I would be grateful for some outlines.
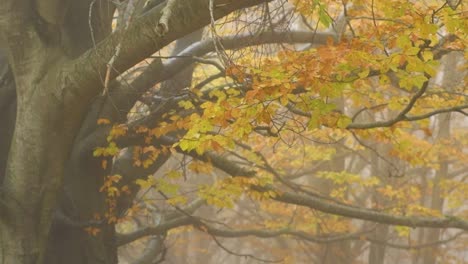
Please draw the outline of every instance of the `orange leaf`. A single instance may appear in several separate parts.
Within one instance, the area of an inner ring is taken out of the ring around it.
[[[104,159],[103,161],[102,159],[101,165],[103,169],[106,169],[107,167],[107,163],[108,161]]]
[[[96,235],[102,231],[98,228],[94,227],[88,227],[84,228],[84,231],[93,236],[98,236]]]
[[[109,119],[101,118],[97,120],[97,124],[99,125],[110,124],[110,120]]]

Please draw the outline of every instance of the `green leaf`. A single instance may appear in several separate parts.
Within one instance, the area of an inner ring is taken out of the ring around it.
[[[337,127],[340,128],[345,128],[350,124],[352,123],[351,117],[350,119],[348,116],[343,115],[341,116],[340,116],[337,122]]]

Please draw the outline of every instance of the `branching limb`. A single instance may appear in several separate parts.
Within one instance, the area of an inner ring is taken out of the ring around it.
[[[370,209],[357,207],[346,205],[333,203],[323,198],[296,193],[287,192],[278,189],[272,186],[252,186],[257,191],[274,192],[278,195],[272,198],[276,201],[303,206],[316,210],[331,214],[385,224],[406,226],[410,227],[447,228],[455,228],[468,230],[468,221],[454,216],[436,217],[404,216],[393,215],[383,212]],[[234,177],[239,176],[245,176],[245,169],[241,167],[229,160],[224,159],[222,163],[212,163],[213,166],[229,174]],[[195,158],[199,158],[196,153],[185,153]],[[210,153],[211,159],[218,155]],[[240,174],[232,174],[236,171],[242,172]],[[205,160],[209,159],[207,156]]]
[[[327,199],[296,193],[286,192],[271,186],[261,187],[257,186],[253,188],[257,191],[274,192],[278,194],[274,199],[280,202],[304,206],[327,213],[337,215],[380,223],[394,225],[399,225],[411,227],[448,228],[455,228],[468,230],[468,221],[460,218],[450,216],[442,217],[399,216],[379,211],[331,202]],[[191,156],[197,159],[205,161],[211,161],[213,166],[227,173],[232,176],[244,176],[253,177],[255,172],[246,169],[225,158],[210,152],[203,155],[199,155],[194,152],[186,153],[179,149],[176,149],[180,152]],[[168,136],[164,136],[159,139],[160,144],[172,145],[178,141]]]
[[[122,28],[124,31],[127,30],[130,24],[135,9],[135,5],[134,0],[128,0],[126,5],[125,8],[120,8],[119,12],[120,17],[119,21],[118,28]],[[119,42],[115,48],[115,52],[108,62],[107,69],[105,77],[104,84],[103,94],[106,94],[108,91],[109,83],[111,75],[111,71],[113,67],[113,65],[115,61],[118,57],[120,53],[121,49],[121,42]]]
[[[215,236],[211,236],[213,240],[217,245],[219,247],[229,254],[232,255],[239,257],[250,258],[260,262],[271,263],[278,263],[283,262],[283,259],[275,260],[268,260],[260,258],[257,257],[251,254],[247,254],[237,253],[232,250],[229,249],[222,244]]]
[[[172,30],[163,37],[158,35],[156,31],[157,26],[155,21],[159,21],[162,14],[161,7],[153,9],[143,16],[137,18],[129,26],[127,30],[120,29],[98,44],[95,49],[90,50],[71,63],[64,67],[64,71],[69,73],[66,81],[69,85],[64,92],[65,104],[73,107],[77,104],[89,103],[92,98],[100,92],[94,87],[98,87],[101,81],[100,77],[106,73],[107,68],[107,64],[115,53],[115,48],[121,43],[121,51],[118,57],[114,62],[113,66],[114,72],[123,72],[142,60],[149,57],[155,52],[159,50],[174,40],[179,38],[206,25],[210,22],[209,13],[206,7],[206,1],[202,0],[194,0],[185,3],[172,10],[172,17],[176,17],[179,19],[170,19],[167,26]],[[215,10],[215,17],[220,18],[234,11],[261,3],[267,0],[257,0],[251,1],[243,0],[241,1],[234,1],[220,7]],[[111,75],[110,80],[114,79],[117,75]]]
[[[383,121],[370,123],[365,124],[353,123],[347,126],[347,129],[367,129],[381,127],[389,127],[401,121],[407,121],[408,117],[406,116],[411,110],[414,106],[416,102],[426,91],[428,87],[429,83],[428,79],[417,92],[417,93],[413,95],[408,104],[395,118],[387,121]]]
[[[275,230],[259,229],[228,229],[218,228],[208,224],[204,223],[200,226],[199,220],[195,224],[188,216],[177,218],[177,223],[183,225],[192,225],[199,226],[199,230],[212,236],[213,238],[218,237],[229,238],[254,237],[266,239],[282,236],[291,236],[303,240],[319,244],[327,244],[350,240],[365,240],[374,243],[385,245],[392,248],[405,250],[412,249],[421,249],[450,242],[467,233],[463,231],[445,239],[429,243],[410,245],[403,245],[371,238],[366,235],[374,229],[360,231],[347,234],[320,236],[314,235],[301,231],[293,230],[289,228],[284,228]],[[160,235],[163,229],[168,227],[176,222],[169,221],[170,224],[162,224],[162,228],[144,228],[131,233],[120,236],[119,245],[123,245],[121,242],[125,240],[128,243],[143,237],[153,235]],[[130,238],[133,240],[126,240]]]
[[[121,246],[130,243],[142,237],[152,235],[161,235],[165,234],[169,230],[181,226],[188,225],[192,223],[192,219],[186,216],[184,216],[179,218],[171,220],[154,227],[147,227],[130,233],[118,235],[116,245]]]

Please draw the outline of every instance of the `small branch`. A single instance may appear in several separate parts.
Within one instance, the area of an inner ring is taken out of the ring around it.
[[[410,112],[413,107],[418,99],[425,93],[428,87],[429,83],[428,79],[418,91],[416,94],[414,94],[407,106],[393,119],[392,120],[376,122],[364,124],[360,124],[352,123],[345,128],[350,129],[367,129],[381,127],[389,127],[401,121],[407,121],[408,119],[409,118],[405,115]]]
[[[402,250],[418,250],[439,245],[448,243],[455,240],[459,237],[467,233],[465,232],[459,232],[456,234],[446,239],[436,241],[427,243],[410,245],[404,245],[392,243],[375,239],[371,239],[367,238],[365,239],[370,242],[387,246],[391,248]]]
[[[178,227],[191,224],[192,223],[192,219],[188,217],[184,216],[161,224],[157,226],[153,227],[146,227],[130,233],[117,235],[117,243],[116,241],[117,246],[121,246],[132,242],[146,236],[153,235],[161,235],[165,234],[169,230]]]
[[[444,113],[455,112],[459,113],[468,117],[468,113],[465,112],[464,109],[468,109],[468,103],[463,105],[455,106],[453,107],[440,109],[424,114],[412,116],[400,116],[394,119],[388,121],[376,122],[364,124],[358,124],[352,123],[346,128],[351,129],[365,129],[381,127],[389,127],[397,123],[402,121],[406,122],[415,121],[426,119],[435,115]]]
[[[251,254],[245,254],[237,253],[227,248],[219,242],[217,238],[215,236],[211,236],[214,242],[222,249],[228,253],[232,255],[240,257],[244,257],[251,258],[258,261],[268,263],[279,263],[284,261],[282,260],[268,260],[259,258]]]
[[[194,87],[195,90],[201,89],[202,88],[213,81],[217,79],[226,77],[225,73],[218,73],[216,74],[211,76],[200,82],[196,85]]]
[[[128,0],[128,2],[126,6],[124,11],[120,14],[121,18],[118,27],[124,28],[123,29],[123,30],[127,30],[130,24],[135,7],[134,2],[134,0]],[[102,95],[105,95],[108,91],[110,78],[111,76],[111,70],[115,61],[118,57],[120,53],[121,49],[121,42],[119,42],[115,48],[115,52],[114,54],[109,61],[107,67],[107,69],[104,82],[104,87]],[[118,10],[122,12],[122,9]],[[91,21],[88,22],[91,24]],[[123,25],[121,24],[120,23],[123,23]]]
[[[220,72],[225,72],[225,70],[224,66],[219,63],[218,61],[207,59],[202,58],[194,56],[194,57],[191,58],[196,62],[203,64],[207,64],[212,65],[217,68]]]
[[[205,232],[215,236],[227,238],[236,238],[250,236],[261,238],[270,238],[282,236],[292,236],[311,242],[319,244],[327,244],[350,240],[365,240],[372,243],[381,244],[395,249],[406,250],[416,250],[447,243],[455,240],[464,234],[467,233],[463,231],[458,233],[446,239],[436,241],[428,243],[409,245],[403,245],[366,237],[366,234],[374,230],[366,230],[342,235],[320,236],[315,236],[302,231],[295,231],[287,228],[276,230],[246,229],[248,230],[225,230],[212,227],[205,225]]]
[[[354,122],[360,114],[366,111],[380,108],[381,107],[387,106],[388,105],[386,102],[385,104],[381,104],[370,107],[366,107],[362,108],[355,113],[351,119]]]
[[[146,227],[127,234],[118,234],[117,239],[117,245],[119,246],[127,244],[146,236],[153,235],[163,235],[169,230],[177,227],[194,223],[194,217],[190,215],[203,205],[205,204],[205,201],[201,199],[197,199],[185,207],[183,208],[178,208],[178,210],[169,212],[161,217],[166,221],[154,227]]]
[[[412,116],[407,117],[405,121],[415,121],[424,119],[428,118],[437,114],[453,112],[457,112],[462,114],[464,115],[468,115],[467,113],[462,110],[464,109],[468,109],[468,104],[464,104],[466,105],[455,106],[455,107],[439,109],[425,114],[420,115]]]

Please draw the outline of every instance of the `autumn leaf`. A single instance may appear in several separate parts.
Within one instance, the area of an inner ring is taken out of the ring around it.
[[[100,228],[92,227],[87,227],[83,229],[85,230],[84,231],[88,233],[88,234],[93,236],[96,237],[101,231],[101,229]]]
[[[101,118],[97,120],[97,124],[100,125],[106,125],[111,123],[109,119]]]

